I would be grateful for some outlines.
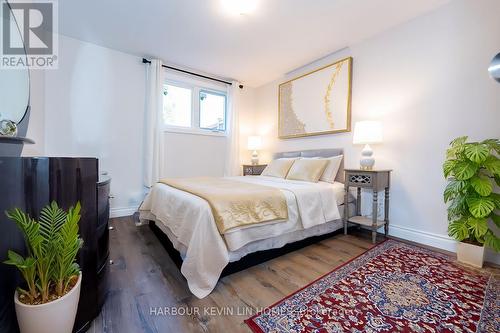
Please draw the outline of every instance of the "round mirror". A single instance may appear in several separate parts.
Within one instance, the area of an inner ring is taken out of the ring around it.
[[[23,120],[29,108],[30,85],[29,70],[27,66],[27,58],[26,53],[9,55],[5,51],[0,55],[3,63],[0,67],[0,121],[5,120],[9,120],[18,124]],[[8,1],[4,0],[0,0],[0,25],[3,29],[9,29],[10,39],[2,38],[1,42],[5,44],[10,42],[10,47],[24,50],[24,46],[19,27],[11,10]],[[15,66],[7,66],[3,65],[7,61],[12,57],[14,59],[24,59],[21,63],[17,60]],[[5,50],[6,45],[2,45],[2,50]],[[6,31],[2,31],[4,36]]]
[[[498,53],[492,60],[488,69],[490,76],[498,82],[500,82],[500,53]]]

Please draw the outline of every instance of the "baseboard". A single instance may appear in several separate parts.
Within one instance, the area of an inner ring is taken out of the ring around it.
[[[133,206],[131,207],[121,207],[111,208],[110,211],[110,218],[115,218],[119,217],[132,216],[138,209],[138,207],[137,206]]]
[[[448,236],[438,234],[401,226],[391,224],[389,228],[389,235],[400,238],[429,246],[434,247],[452,252],[456,252],[456,241]]]
[[[452,252],[456,252],[456,241],[448,236],[414,229],[406,227],[391,224],[389,235],[418,243]],[[487,248],[485,257],[485,261],[500,265],[500,254],[495,253]]]

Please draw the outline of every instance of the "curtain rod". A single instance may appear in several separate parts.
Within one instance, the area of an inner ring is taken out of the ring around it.
[[[162,67],[185,73],[191,75],[207,79],[223,83],[230,85],[232,85],[232,83],[230,82],[215,78],[199,74],[181,69],[165,65],[162,65]],[[149,64],[152,62],[151,61],[144,58],[142,59],[142,63],[147,64],[145,63]]]

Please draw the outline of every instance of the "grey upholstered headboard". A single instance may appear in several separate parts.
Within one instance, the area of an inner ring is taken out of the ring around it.
[[[340,155],[343,155],[343,148],[334,148],[332,149],[323,149],[307,150],[287,152],[279,152],[273,154],[273,159],[282,158],[305,157],[332,157]],[[344,157],[341,162],[339,170],[337,174],[336,181],[344,182]]]

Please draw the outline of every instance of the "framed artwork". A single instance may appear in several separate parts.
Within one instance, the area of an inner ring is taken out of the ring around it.
[[[278,102],[279,107],[278,126],[279,138],[283,139],[316,135],[338,133],[351,131],[351,100],[352,78],[352,57],[348,57],[280,84]]]

